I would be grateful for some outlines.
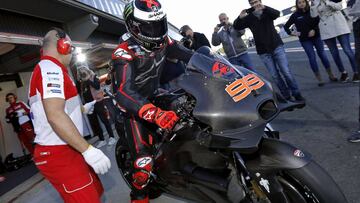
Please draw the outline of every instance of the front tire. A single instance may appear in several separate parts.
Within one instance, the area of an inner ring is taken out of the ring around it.
[[[126,140],[120,138],[117,143],[116,145],[115,152],[115,156],[119,170],[120,173],[124,180],[127,184],[130,189],[131,187],[131,180],[132,182],[131,174],[133,159],[130,152],[129,147],[126,141]]]
[[[131,185],[132,177],[131,179],[131,174],[133,159],[129,150],[129,147],[126,141],[127,140],[119,139],[116,145],[115,153],[117,164],[118,167],[122,177],[130,189],[134,186]],[[155,187],[150,183],[148,186],[149,192],[149,199],[155,199],[161,196],[163,192],[159,189]]]
[[[289,199],[293,203],[346,203],[348,202],[339,187],[326,171],[316,163],[312,161],[303,167],[298,169],[288,170],[283,172],[278,179],[282,185],[285,193]]]

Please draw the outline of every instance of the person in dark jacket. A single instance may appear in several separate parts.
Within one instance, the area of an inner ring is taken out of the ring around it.
[[[96,144],[96,148],[100,148],[106,145],[110,146],[115,144],[117,140],[114,135],[111,124],[112,119],[109,110],[104,93],[101,88],[100,81],[98,77],[93,71],[86,67],[82,68],[83,69],[78,68],[78,72],[82,72],[80,81],[82,81],[82,82],[85,87],[85,88],[89,88],[92,96],[93,100],[97,100],[94,106],[94,114],[98,116],[98,117],[104,125],[109,137],[108,143],[106,143],[105,138],[103,134],[98,134],[99,136],[99,141],[97,145]]]
[[[228,17],[225,13],[221,13],[219,16],[220,25],[219,23],[214,29],[214,33],[212,35],[212,45],[217,46],[222,44],[225,53],[229,60],[232,64],[242,66],[252,71],[254,67],[250,58],[247,52],[247,48],[244,42],[241,37],[245,32],[245,30],[235,30],[230,22]]]
[[[353,17],[353,27],[355,46],[355,51],[356,61],[358,69],[360,69],[360,0],[349,0],[347,3],[349,10],[349,15]],[[355,143],[360,142],[360,105],[359,108],[359,116],[358,118],[359,126],[358,130],[347,138],[348,141],[351,142]],[[360,92],[358,94],[360,98]],[[359,91],[360,91],[360,87],[359,86]]]
[[[273,21],[280,16],[280,12],[270,7],[264,6],[260,0],[248,0],[252,8],[243,10],[235,21],[233,25],[235,29],[240,30],[248,28],[252,31],[255,41],[257,53],[259,54],[267,69],[280,90],[285,99],[292,100],[292,95],[296,101],[303,102],[305,101],[301,94],[296,81],[288,66],[288,62],[283,45],[283,43],[278,33],[276,32]],[[282,79],[282,75],[285,78],[286,82]]]
[[[318,86],[323,86],[324,84],[320,74],[318,64],[316,60],[316,56],[314,51],[314,47],[316,48],[318,56],[319,56],[328,74],[330,81],[337,81],[337,79],[333,74],[330,67],[330,63],[328,59],[324,50],[324,45],[320,37],[320,33],[318,25],[319,21],[319,17],[312,18],[310,14],[310,6],[308,0],[296,0],[296,12],[291,15],[289,19],[286,23],[284,27],[285,30],[289,35],[298,36],[301,44],[305,51],[309,59],[310,64],[311,68],[315,75],[318,81]],[[297,29],[292,31],[288,28],[294,24]]]
[[[203,46],[207,46],[210,47],[210,45],[209,41],[204,34],[196,32],[192,32],[194,31],[187,25],[183,25],[179,31],[179,32],[184,38],[181,40],[184,46],[189,49],[196,51],[199,48]]]

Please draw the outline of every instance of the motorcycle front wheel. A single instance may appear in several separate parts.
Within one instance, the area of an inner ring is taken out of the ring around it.
[[[131,172],[132,168],[131,166],[133,162],[133,158],[130,153],[128,144],[127,144],[126,140],[119,140],[117,143],[115,151],[115,155],[118,167],[121,175],[126,183],[130,189],[134,186],[131,185],[132,178],[132,174]],[[149,199],[155,199],[162,195],[162,191],[150,183],[148,187],[149,191]]]
[[[346,199],[339,187],[325,170],[312,160],[310,163],[303,167],[298,169],[288,170],[283,172],[279,174],[278,179],[282,186],[287,197],[291,203],[347,203]]]

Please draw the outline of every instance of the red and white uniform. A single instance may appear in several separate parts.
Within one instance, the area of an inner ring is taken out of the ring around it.
[[[34,150],[33,144],[34,138],[35,137],[34,130],[29,118],[28,114],[30,113],[30,109],[29,108],[24,102],[20,101],[10,105],[6,110],[6,118],[9,119],[15,112],[18,116],[17,117],[18,119],[19,129],[16,130],[19,139],[22,145],[25,146],[28,151],[32,154],[33,154]]]
[[[42,100],[50,98],[60,98],[65,99],[65,111],[69,116],[81,134],[83,131],[83,123],[82,118],[81,105],[77,90],[75,85],[71,78],[69,77],[67,69],[59,62],[55,59],[48,57],[43,57],[34,70],[31,78],[29,98],[30,98],[31,113],[36,135],[35,142],[40,145],[65,145],[66,143],[55,133],[50,125],[47,121],[47,118],[43,106]]]
[[[42,100],[52,98],[60,98],[65,100],[65,111],[77,128],[81,134],[83,131],[83,123],[82,118],[81,105],[77,90],[75,85],[68,73],[67,68],[54,58],[49,56],[43,56],[40,61],[36,66],[31,77],[29,94],[31,110],[31,116],[34,125],[36,136],[35,141],[36,144],[34,156],[35,163],[43,175],[48,179],[61,195],[65,202],[89,203],[95,203],[100,202],[100,197],[103,192],[103,188],[99,179],[90,166],[87,165],[81,154],[68,145],[54,132],[47,119],[43,106]]]
[[[18,120],[20,126],[21,125],[25,123],[30,121],[30,120],[27,114],[29,114],[30,110],[29,108],[24,102],[20,101],[10,105],[6,110],[6,114],[9,115],[15,112],[20,114],[20,116],[18,116]]]

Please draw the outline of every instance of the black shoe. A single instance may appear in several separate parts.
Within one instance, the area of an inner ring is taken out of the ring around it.
[[[300,94],[294,96],[296,102],[305,102],[305,98]]]
[[[347,138],[348,141],[354,143],[360,142],[360,131],[358,131],[354,133]]]
[[[346,72],[345,72],[341,74],[340,79],[341,82],[347,82],[349,79],[348,73]]]
[[[324,82],[319,82],[318,85],[320,87],[324,86]]]
[[[285,97],[285,100],[288,101],[293,101],[293,99],[290,95],[289,97]]]
[[[360,83],[360,78],[359,73],[354,73],[352,80],[352,82],[358,83],[359,81]]]

